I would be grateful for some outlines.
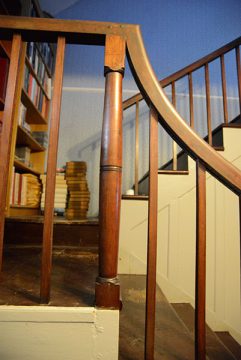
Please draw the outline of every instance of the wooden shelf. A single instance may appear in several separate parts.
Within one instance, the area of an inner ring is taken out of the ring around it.
[[[42,84],[42,83],[36,73],[32,65],[27,56],[26,55],[26,59],[25,60],[30,72],[34,78],[35,78],[37,82],[44,94],[47,99],[50,100],[48,95],[45,89]]]
[[[14,166],[18,169],[26,172],[31,173],[35,175],[40,175],[40,172],[35,170],[34,169],[29,167],[20,161],[15,159],[14,162]]]
[[[15,205],[11,205],[9,209],[9,215],[7,216],[14,216],[18,217],[29,216],[33,216],[33,215],[37,216],[40,214],[40,210],[39,207],[35,207]]]
[[[27,111],[31,120],[30,121],[27,117],[26,121],[32,124],[38,124],[47,125],[47,121],[39,111],[36,106],[35,106],[25,90],[26,89],[22,89],[22,93],[21,97],[22,103],[26,106],[28,110]]]
[[[22,126],[18,125],[17,140],[17,145],[22,146],[27,146],[33,151],[31,152],[36,152],[45,151],[45,148],[37,142],[31,134],[25,129]]]
[[[70,220],[65,218],[65,216],[54,216],[53,222],[57,225],[72,225],[72,224],[85,226],[90,225],[98,226],[99,224],[99,219],[96,217],[92,217],[80,220]],[[9,222],[33,223],[39,224],[43,224],[44,222],[44,217],[43,215],[33,216],[24,216],[24,215],[21,217],[7,216],[6,219]]]

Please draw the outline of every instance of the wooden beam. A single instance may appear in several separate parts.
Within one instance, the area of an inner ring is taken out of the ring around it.
[[[228,124],[228,113],[227,96],[226,78],[225,64],[224,57],[223,53],[220,57],[221,71],[222,87],[223,103],[224,119],[224,123],[227,124]]]
[[[155,319],[156,297],[156,270],[157,248],[157,229],[158,183],[158,116],[155,108],[150,108],[150,116],[149,157],[149,191],[148,214],[148,236],[147,259],[147,269],[146,292],[146,312],[145,335],[145,360],[154,360],[155,328]]]
[[[52,249],[53,227],[54,204],[56,173],[57,161],[58,141],[62,94],[62,87],[64,67],[65,37],[58,37],[55,70],[55,74],[53,90],[52,105],[52,110],[50,128],[48,152],[46,186],[46,188],[44,218],[43,239],[42,262],[40,297],[40,301],[45,304],[49,302],[50,296],[51,271],[52,269]]]
[[[10,62],[8,78],[5,101],[2,125],[1,139],[0,146],[0,191],[0,272],[2,268],[3,243],[4,233],[5,216],[6,204],[7,190],[9,171],[9,167],[11,148],[12,133],[15,107],[14,108],[15,103],[14,102],[17,84],[17,79],[19,66],[19,62],[21,49],[21,35],[14,35],[12,43],[11,57]]]
[[[206,96],[206,104],[207,120],[208,138],[208,142],[211,147],[212,145],[212,133],[211,114],[211,108],[210,89],[210,82],[209,71],[209,67],[208,63],[206,64],[205,65],[205,78]]]
[[[194,112],[193,95],[193,86],[192,73],[190,73],[188,74],[189,90],[189,104],[190,120],[190,126],[193,130],[194,128]]]
[[[196,273],[195,296],[195,360],[206,360],[206,341],[205,320],[206,298],[206,171],[205,167],[201,162],[197,160],[196,163]]]
[[[241,113],[241,67],[240,52],[240,48],[238,45],[235,50],[236,50],[236,61],[237,71],[238,87],[239,97],[239,101],[240,115]]]
[[[139,189],[139,102],[136,102],[136,106],[135,123],[135,182],[134,189],[135,195],[138,195]]]
[[[173,161],[173,168],[172,166],[173,171],[176,171],[177,169],[177,143],[172,138],[172,145]],[[171,83],[172,89],[172,103],[175,108],[176,108],[176,95],[175,82],[173,82]]]

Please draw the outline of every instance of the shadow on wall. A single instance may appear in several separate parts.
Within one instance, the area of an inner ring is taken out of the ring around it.
[[[88,216],[94,216],[98,215],[99,201],[99,174],[101,135],[103,115],[104,89],[91,89],[91,91],[77,91],[69,87],[67,92],[64,87],[63,93],[59,144],[58,163],[58,167],[64,166],[67,161],[87,161],[87,178],[91,196],[90,206]],[[123,193],[129,188],[133,186],[134,172],[134,121],[133,110],[124,117],[123,126]],[[148,132],[148,113],[144,112],[141,116],[140,121],[140,127],[143,128],[141,139],[141,152],[145,153],[145,142],[149,139],[145,137]],[[143,167],[148,165],[148,157],[146,161],[142,161]]]
[[[61,117],[65,121],[61,121],[59,148],[58,166],[62,166],[68,161],[86,161],[88,167],[87,176],[91,197],[89,212],[89,216],[97,216],[99,205],[99,173],[101,134],[103,114],[104,93],[104,89],[96,89],[96,91],[86,92],[82,92],[80,97],[79,92],[71,91],[63,91],[63,103]],[[127,189],[132,188],[134,181],[135,151],[135,106],[123,112],[123,167],[122,192],[125,193]],[[147,106],[143,100],[140,104],[139,129],[139,179],[148,171],[149,163],[149,111]],[[201,136],[205,136],[207,132],[206,124],[205,120],[206,116],[206,98],[203,88],[199,88],[194,96],[194,109],[195,129]],[[172,158],[172,143],[171,139],[164,129],[159,126],[159,167]],[[216,94],[214,89],[211,97],[211,101],[213,124],[213,128],[222,122],[222,96]],[[183,118],[189,122],[189,117],[188,94],[183,89],[179,89],[180,92],[176,94],[177,102],[177,109]],[[238,110],[238,98],[234,94],[228,98],[228,103],[230,110],[230,119],[235,117]],[[171,98],[167,88],[167,96]]]

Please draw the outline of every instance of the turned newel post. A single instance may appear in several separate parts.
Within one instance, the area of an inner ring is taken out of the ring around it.
[[[106,35],[105,60],[105,78],[106,76],[102,135],[100,167],[100,187],[99,210],[100,232],[99,263],[99,275],[96,281],[96,306],[111,308],[120,308],[120,289],[117,274],[119,233],[120,215],[121,191],[122,163],[122,82],[124,71],[125,47],[125,40],[119,36],[111,35]]]

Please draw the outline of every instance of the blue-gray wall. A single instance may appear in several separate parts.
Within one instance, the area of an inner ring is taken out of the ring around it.
[[[82,0],[75,2],[71,0],[66,0],[66,5],[71,5],[64,10],[64,1],[60,1],[59,8],[64,11],[58,12],[58,2],[52,2],[52,7],[55,11],[54,16],[58,18],[136,23],[141,25],[145,45],[154,69],[158,77],[162,78],[187,65],[228,42],[239,36],[241,32],[241,0],[172,0],[168,1],[160,0]],[[69,160],[86,160],[88,164],[88,179],[91,192],[91,205],[89,214],[94,215],[98,213],[98,175],[100,136],[102,119],[104,87],[103,71],[104,49],[99,47],[75,46],[68,46],[66,54],[60,137],[58,164],[62,165]],[[134,132],[130,114],[126,114],[124,126],[124,172],[123,186],[124,192],[133,182],[133,154]],[[147,113],[144,108],[141,125],[141,140],[142,148],[141,173],[145,172],[148,166],[148,155],[144,152],[148,139]],[[124,83],[124,98],[128,97],[135,93],[136,88],[127,65]],[[48,0],[41,0],[42,8],[52,10]],[[179,91],[181,97],[185,93],[185,84],[181,84]],[[236,91],[230,86],[230,97],[236,97]],[[219,96],[213,83],[214,96]],[[203,90],[199,83],[199,95]],[[185,112],[181,115],[185,117]]]

